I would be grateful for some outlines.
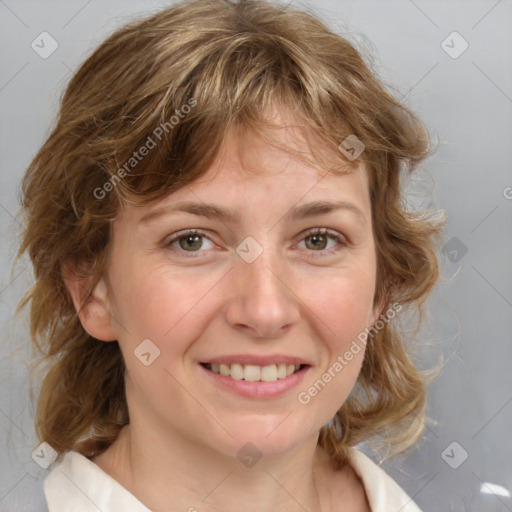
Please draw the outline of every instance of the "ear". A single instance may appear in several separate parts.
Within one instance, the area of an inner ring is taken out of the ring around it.
[[[117,340],[117,336],[113,326],[115,322],[111,314],[106,282],[102,277],[97,284],[92,288],[93,280],[93,276],[84,277],[80,276],[74,271],[77,267],[63,266],[62,271],[63,279],[72,299],[74,306],[82,325],[86,332],[96,339],[108,342]]]

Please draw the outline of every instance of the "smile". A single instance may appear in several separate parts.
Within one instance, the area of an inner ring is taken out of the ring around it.
[[[263,366],[235,363],[231,364],[219,363],[200,363],[203,367],[212,372],[236,380],[243,380],[253,382],[274,382],[278,380],[287,378],[296,372],[301,370],[305,365],[299,365],[283,363],[273,364]]]

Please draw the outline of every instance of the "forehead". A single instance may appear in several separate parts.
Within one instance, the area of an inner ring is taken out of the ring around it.
[[[228,130],[215,159],[207,171],[192,183],[195,188],[205,188],[209,185],[233,183],[268,183],[279,180],[288,181],[287,190],[302,183],[318,182],[320,190],[323,184],[329,183],[326,188],[332,188],[333,182],[340,182],[339,177],[354,174],[361,176],[367,185],[367,172],[363,163],[349,163],[338,153],[333,152],[321,139],[299,127],[289,126],[275,126],[265,132],[265,137],[253,131],[240,132],[233,129]]]
[[[149,206],[122,208],[119,216],[137,222],[151,216],[154,211],[183,201],[224,205],[232,211],[245,211],[249,215],[262,217],[279,215],[295,206],[315,201],[349,202],[357,204],[357,209],[368,212],[370,207],[367,171],[364,164],[355,162],[348,165],[342,156],[326,149],[321,140],[309,138],[305,131],[292,125],[282,126],[277,125],[261,136],[252,130],[241,131],[233,128],[228,130],[216,157],[205,173],[187,185],[170,194],[156,204]],[[312,155],[311,144],[317,144]],[[316,157],[319,153],[322,157],[320,162]]]

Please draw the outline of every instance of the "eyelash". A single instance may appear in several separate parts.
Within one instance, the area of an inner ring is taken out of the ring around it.
[[[301,235],[300,241],[302,241],[309,237],[316,235],[323,235],[337,242],[338,246],[337,248],[325,249],[317,251],[305,249],[309,252],[314,253],[318,252],[319,254],[313,257],[321,257],[331,255],[335,252],[348,245],[346,238],[340,234],[327,228],[311,228]],[[213,243],[206,233],[200,230],[194,229],[189,229],[175,234],[166,240],[165,247],[185,255],[185,257],[199,257],[206,250],[192,251],[188,251],[178,248],[172,247],[172,244],[186,237],[195,235],[209,240]]]

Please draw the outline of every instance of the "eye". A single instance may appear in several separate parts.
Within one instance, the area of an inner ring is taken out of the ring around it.
[[[344,236],[339,233],[330,230],[326,228],[312,228],[302,235],[302,238],[299,244],[299,248],[312,252],[332,254],[342,247],[347,246],[347,242]],[[165,246],[177,252],[186,253],[191,256],[195,253],[199,254],[215,247],[215,245],[205,233],[199,230],[194,229],[190,229],[173,234],[165,240]]]
[[[206,236],[206,234],[200,231],[191,229],[184,232],[176,233],[166,240],[165,246],[187,252],[202,252],[205,250],[213,248],[214,246],[213,242]]]
[[[338,246],[346,246],[347,243],[344,237],[339,233],[329,230],[326,228],[313,228],[306,233],[299,246],[304,242],[304,246],[300,248],[305,248],[315,252],[327,252],[334,248],[334,250]]]

